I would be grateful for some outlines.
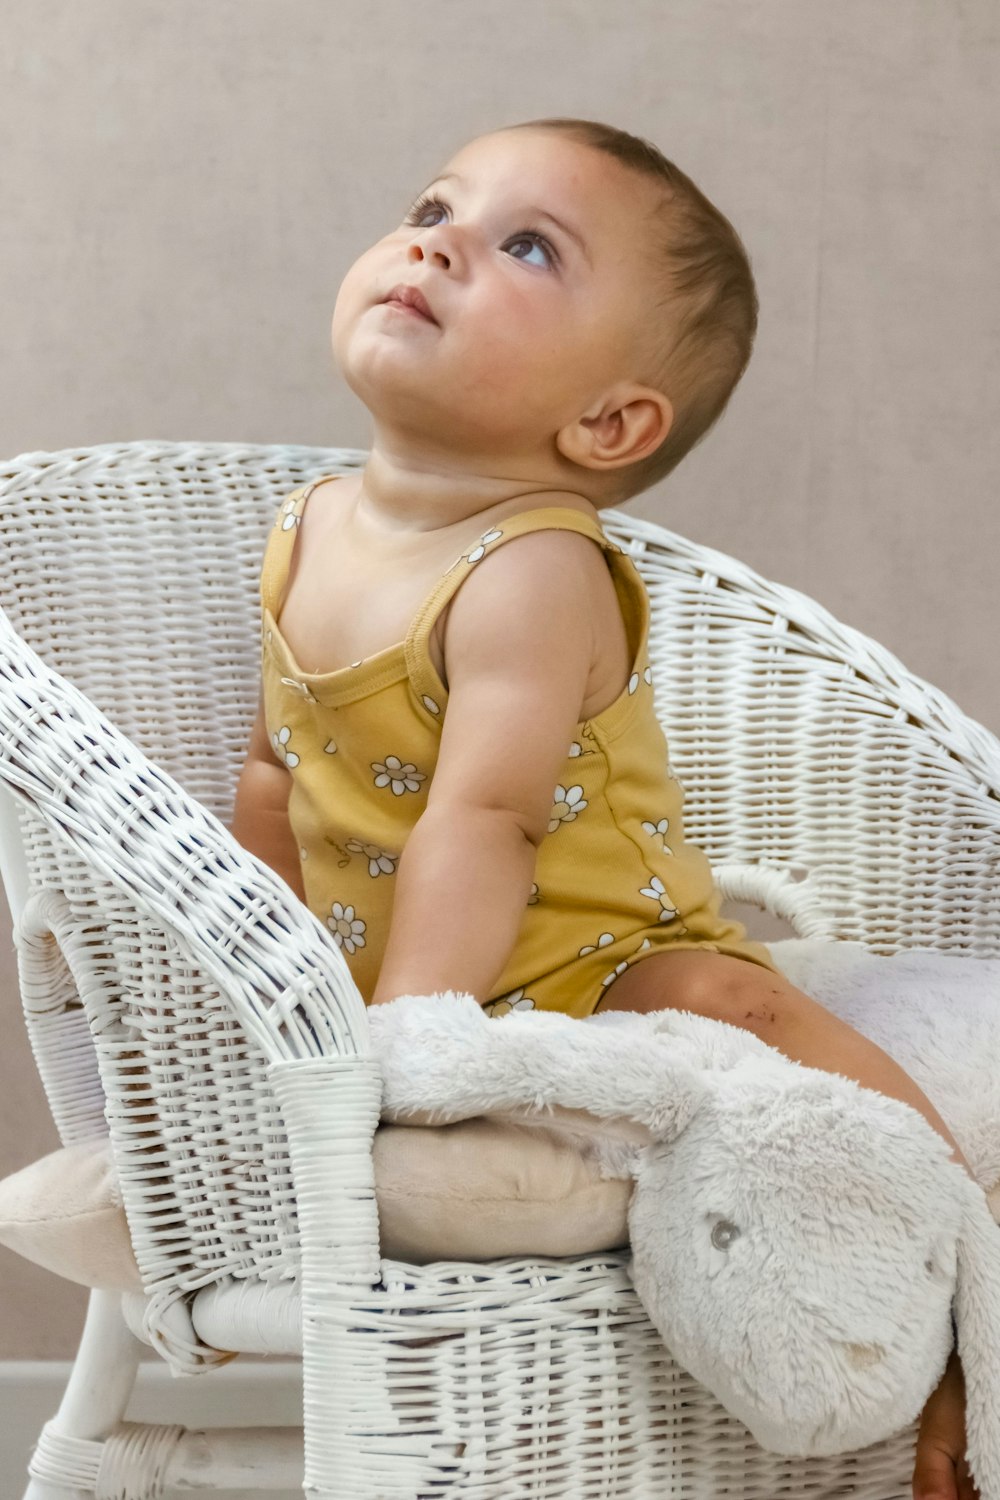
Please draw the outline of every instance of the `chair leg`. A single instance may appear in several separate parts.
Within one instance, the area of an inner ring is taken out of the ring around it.
[[[90,1293],[87,1316],[78,1352],[57,1414],[45,1424],[29,1465],[30,1481],[23,1500],[93,1500],[103,1441],[121,1421],[134,1387],[142,1345],[126,1325],[121,1310],[121,1296],[118,1292],[95,1290]]]

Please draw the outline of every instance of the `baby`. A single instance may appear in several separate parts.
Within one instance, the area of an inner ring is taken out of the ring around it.
[[[263,566],[263,693],[234,807],[233,834],[284,878],[332,932],[368,1005],[448,990],[471,993],[492,1015],[536,1007],[584,1017],[598,1011],[679,1008],[742,1026],[805,1065],[842,1073],[916,1107],[965,1159],[929,1100],[887,1055],[781,977],[766,950],[722,914],[707,858],[684,837],[680,796],[656,713],[648,648],[649,600],[635,564],[603,533],[598,512],[625,502],[669,473],[719,418],[749,361],[759,306],[749,262],[736,231],[689,179],[647,142],[596,122],[555,119],[507,127],[464,145],[391,231],[352,265],[341,284],[332,321],[333,350],[344,378],[372,414],[374,437],[362,472],[320,477],[287,497],[269,539]],[[917,1474],[954,1498],[963,1455],[961,1369],[955,1357],[923,1416]]]

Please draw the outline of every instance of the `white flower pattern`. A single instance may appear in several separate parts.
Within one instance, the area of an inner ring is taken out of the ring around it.
[[[650,939],[646,937],[632,955],[618,964],[602,981],[602,987],[606,989],[631,965],[642,951],[651,947]]]
[[[589,804],[583,796],[583,787],[579,784],[567,787],[560,784],[555,787],[554,800],[547,831],[551,833],[564,822],[572,822]]]
[[[338,742],[329,734],[334,722],[330,716],[314,715],[306,705],[318,703],[308,684],[295,677],[281,677],[281,684],[299,697],[298,709],[289,701],[285,720],[270,738],[275,755],[291,769],[301,765],[304,741],[306,762],[303,775],[323,760],[315,754],[322,747],[322,756],[338,755]],[[589,782],[588,773],[595,761],[586,764],[580,757],[601,759],[606,755],[604,739],[587,724],[581,724],[567,749],[566,758],[583,777],[583,783],[573,781],[570,774],[555,787],[547,833],[577,822],[590,805],[586,792],[594,799],[602,782]],[[367,832],[348,838],[340,831],[341,844],[319,829],[323,841],[309,846],[322,852],[324,843],[333,845],[341,856],[337,867],[351,870],[354,882],[363,879],[362,867],[371,881],[395,874],[400,857],[367,835],[376,832],[376,840],[388,832],[386,824],[364,824]],[[326,923],[339,947],[351,955],[367,948],[369,964],[381,950],[359,913],[368,903],[356,904],[361,885],[341,887],[345,901],[330,901]],[[657,817],[653,811],[639,823],[643,833],[653,840],[653,851],[673,858],[677,881],[682,881],[684,841],[676,814],[683,791],[671,765],[666,764],[666,776],[671,784],[669,798],[655,812],[669,810],[670,816]],[[414,740],[415,762],[390,753],[380,761],[369,761],[373,787],[390,791],[393,798],[402,798],[406,792],[427,792],[431,775],[417,768],[425,753],[422,743]],[[646,930],[651,932],[654,924],[679,923],[680,934],[686,932],[673,896],[667,891],[663,879],[647,868],[641,872],[649,883],[637,888],[639,895],[655,903],[656,913],[646,921]],[[493,1017],[537,1009],[552,1002],[547,992],[541,1001],[529,993],[531,986],[527,980],[523,986],[484,1004],[483,1010]],[[448,570],[449,575],[461,562],[474,566],[505,533],[496,526],[484,532],[477,543],[465,557],[461,553]],[[299,512],[305,491],[299,489],[284,504],[276,522],[282,532],[291,532],[300,522]],[[620,960],[599,982],[606,991],[628,967],[653,946],[648,936],[629,954]],[[654,688],[651,661],[644,655],[629,674],[627,692],[629,698],[638,692],[642,683]],[[622,941],[607,930],[577,950],[580,961],[611,947],[621,952]],[[587,857],[587,834],[581,835],[579,846],[574,845],[574,835],[570,831],[559,841],[560,859]],[[439,719],[443,712],[439,701],[419,689],[411,699],[411,713],[422,705],[427,714]],[[605,813],[595,816],[604,804],[595,802],[595,808],[583,828],[600,827]],[[533,882],[525,905],[537,907],[542,899],[538,884]],[[313,859],[314,879],[318,878],[324,862],[318,857]],[[270,647],[275,633],[268,629],[262,633],[265,646]],[[627,554],[630,550],[608,542],[607,551]],[[373,911],[366,911],[373,931],[380,931]],[[303,863],[309,857],[305,844],[298,850]],[[541,912],[529,920],[530,924],[545,922]],[[391,895],[393,886],[384,882],[380,889]],[[349,761],[351,752],[344,750],[341,758]],[[293,540],[280,543],[291,551]],[[331,891],[317,910],[322,913]],[[366,658],[350,664],[360,668]],[[280,699],[274,711],[282,715]],[[717,944],[705,943],[706,948],[718,948]],[[380,921],[384,910],[379,906],[378,914]],[[348,903],[347,896],[354,896],[354,903]],[[681,895],[680,884],[674,888]]]
[[[578,956],[582,957],[592,952],[598,951],[599,948],[607,946],[615,941],[613,933],[606,932],[601,934],[596,945],[589,945],[580,949]]]
[[[371,769],[377,773],[374,779],[374,785],[381,788],[391,784],[392,792],[396,795],[403,795],[405,791],[418,792],[421,788],[420,783],[426,780],[426,774],[417,770],[416,766],[411,763],[404,764],[395,755],[388,755],[384,763],[376,762],[371,763]]]
[[[649,821],[643,821],[640,827],[653,838],[660,837],[662,849],[665,854],[672,855],[672,849],[666,844],[666,835],[669,828],[669,818],[662,818],[656,823]]]
[[[364,854],[368,861],[368,872],[371,877],[375,878],[382,874],[394,874],[398,857],[390,854],[375,844],[352,838],[347,841],[346,846],[351,852]]]
[[[296,678],[290,677],[282,677],[280,680],[283,685],[289,687],[305,699],[312,702],[316,701],[311,691],[307,685]]]
[[[525,996],[523,986],[503,996],[483,1004],[482,1008],[490,1017],[499,1017],[515,1011],[530,1011],[536,1009],[535,1002],[532,998]]]
[[[299,764],[300,758],[298,754],[288,748],[292,730],[287,725],[283,725],[278,731],[271,734],[271,741],[275,756],[290,769],[295,767]]]
[[[363,935],[366,930],[366,923],[355,915],[355,907],[351,905],[343,906],[339,901],[331,904],[331,912],[327,919],[327,924],[333,933],[335,941],[353,955],[357,948],[365,947],[366,943]]]
[[[495,528],[482,534],[479,545],[468,554],[467,562],[472,565],[483,556],[488,546],[503,535],[503,531]]]
[[[657,920],[662,922],[675,920],[679,914],[659,877],[653,875],[650,886],[639,889],[641,894],[657,901],[661,908]]]

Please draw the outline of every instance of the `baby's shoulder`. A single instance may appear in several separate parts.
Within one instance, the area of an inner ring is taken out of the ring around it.
[[[596,657],[607,622],[622,622],[616,592],[601,544],[586,534],[571,529],[547,528],[523,532],[486,551],[461,581],[441,616],[441,642],[446,661],[459,647],[464,637],[491,637],[506,650],[532,647],[558,659],[561,653],[576,655],[587,642],[591,655]]]
[[[503,601],[517,600],[524,604],[559,597],[570,606],[574,601],[584,608],[593,597],[593,590],[606,584],[613,597],[614,591],[604,549],[596,538],[586,533],[567,528],[546,527],[526,530],[489,544],[491,532],[484,533],[485,549],[462,581],[455,600],[465,593],[467,606],[475,597],[477,607],[488,607],[492,598],[502,607]],[[501,521],[494,530],[503,532]]]

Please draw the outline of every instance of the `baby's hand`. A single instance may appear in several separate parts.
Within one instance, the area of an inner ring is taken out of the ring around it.
[[[965,1393],[964,1377],[957,1351],[953,1348],[940,1383],[928,1400],[921,1414],[912,1487],[913,1500],[980,1500],[979,1492],[972,1481],[966,1460]]]

